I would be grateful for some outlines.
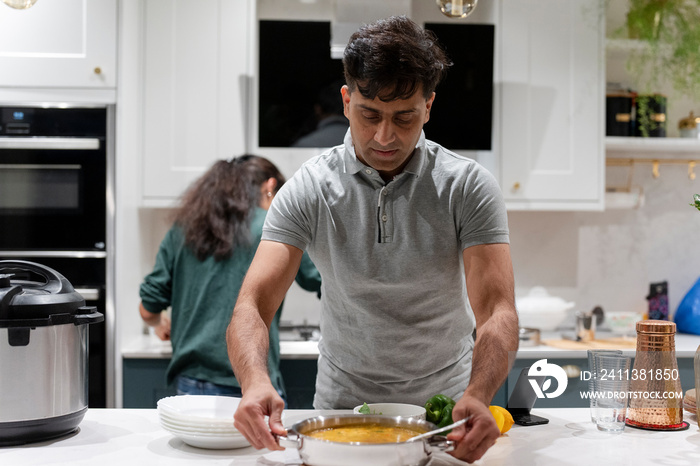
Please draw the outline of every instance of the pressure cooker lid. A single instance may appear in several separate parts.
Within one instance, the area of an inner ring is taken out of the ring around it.
[[[32,321],[39,320],[44,321],[43,325],[55,325],[62,323],[72,322],[72,316],[86,314],[95,307],[86,308],[84,299],[64,276],[49,267],[33,262],[13,260],[0,261],[0,327],[14,326],[22,321]]]

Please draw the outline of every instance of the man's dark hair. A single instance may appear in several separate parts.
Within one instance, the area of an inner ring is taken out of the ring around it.
[[[452,63],[445,54],[433,32],[423,28],[405,16],[393,16],[362,27],[352,35],[345,50],[343,60],[345,79],[350,91],[359,90],[363,97],[373,100],[376,96],[384,102],[410,98],[420,87],[426,99],[430,97]]]

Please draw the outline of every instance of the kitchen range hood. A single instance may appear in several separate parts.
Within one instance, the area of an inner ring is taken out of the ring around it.
[[[332,59],[341,59],[345,48],[351,35],[364,24],[370,23],[376,20],[402,14],[411,18],[411,0],[336,0],[335,5],[334,19],[331,23],[331,36],[330,51]]]

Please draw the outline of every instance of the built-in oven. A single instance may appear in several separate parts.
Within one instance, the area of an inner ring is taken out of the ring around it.
[[[114,255],[113,250],[114,200],[114,106],[25,104],[21,105],[0,105],[0,259],[22,259],[47,265],[65,276],[84,297],[87,305],[95,305],[105,316],[104,323],[91,325],[89,331],[89,407],[114,407],[114,328],[115,322],[113,288]]]

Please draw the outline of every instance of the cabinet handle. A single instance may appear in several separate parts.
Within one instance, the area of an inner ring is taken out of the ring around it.
[[[520,188],[520,184],[519,182],[515,182],[512,189],[515,191],[519,190]]]
[[[10,137],[0,136],[0,149],[18,149],[37,150],[41,149],[52,150],[96,150],[100,148],[100,140],[96,138],[49,137]],[[4,168],[12,168],[13,164],[6,164]]]
[[[98,75],[100,75],[102,73],[101,66],[100,68],[99,66],[94,68],[94,73]]]
[[[100,288],[74,288],[74,290],[80,294],[87,301],[95,301],[99,300],[100,296]]]

